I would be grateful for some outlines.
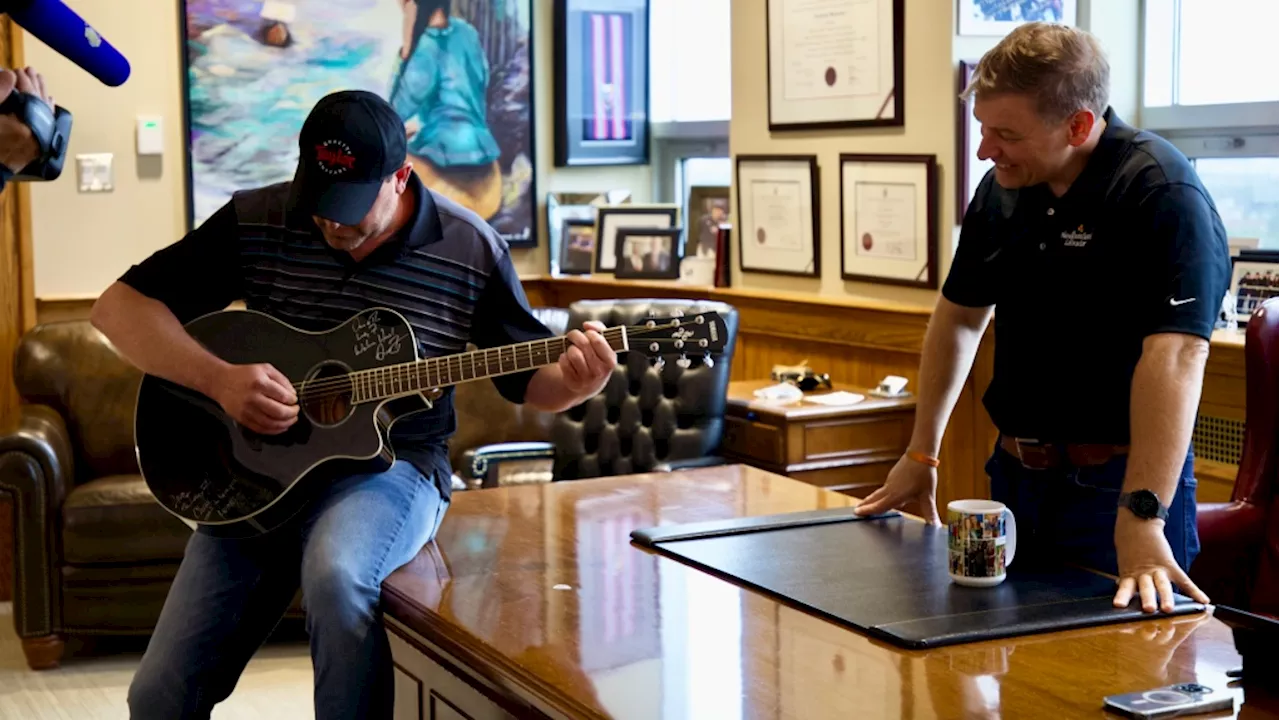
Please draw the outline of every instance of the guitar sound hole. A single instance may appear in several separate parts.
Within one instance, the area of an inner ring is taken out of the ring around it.
[[[332,426],[340,423],[350,416],[353,410],[352,389],[348,368],[336,363],[325,363],[316,367],[308,376],[299,392],[299,399],[302,411],[313,424],[321,426]]]

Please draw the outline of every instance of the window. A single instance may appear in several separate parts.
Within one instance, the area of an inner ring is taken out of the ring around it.
[[[1143,0],[1143,68],[1141,126],[1167,138],[1194,162],[1199,176],[1215,202],[1230,237],[1257,238],[1261,247],[1276,248],[1280,222],[1280,63],[1280,46],[1274,32],[1280,21],[1280,3],[1275,0]]]

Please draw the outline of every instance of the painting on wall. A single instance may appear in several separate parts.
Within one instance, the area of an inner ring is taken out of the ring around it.
[[[410,158],[420,179],[429,187],[480,214],[515,248],[536,245],[530,0],[185,0],[183,6],[190,219],[193,227],[212,215],[236,191],[291,180],[297,160],[297,135],[311,107],[323,96],[342,89],[365,89],[386,97],[405,123]]]
[[[968,36],[1003,36],[1020,24],[1036,21],[1075,26],[1078,0],[957,0],[958,34]]]

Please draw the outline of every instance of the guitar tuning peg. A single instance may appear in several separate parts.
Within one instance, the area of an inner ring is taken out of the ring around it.
[[[704,365],[708,368],[714,367],[714,361],[709,352],[704,354],[703,361]]]
[[[687,369],[691,366],[691,362],[687,356],[682,353],[680,357],[676,362],[677,366],[683,369]]]
[[[661,372],[665,366],[665,359],[662,355],[658,355],[653,363],[653,367],[659,372]]]

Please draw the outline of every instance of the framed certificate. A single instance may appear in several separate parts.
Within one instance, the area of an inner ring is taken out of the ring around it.
[[[739,155],[736,159],[737,214],[741,270],[748,272],[816,277],[820,273],[819,194],[817,156]]]
[[[903,97],[903,0],[767,0],[767,75],[770,131],[867,126],[904,126]]]
[[[649,0],[554,0],[555,162],[556,166],[620,165],[647,164],[649,160],[648,70],[649,66]]]
[[[846,155],[840,157],[840,170],[842,273],[843,279],[931,289],[937,289],[936,256],[936,157],[932,155]]]
[[[990,169],[994,166],[994,162],[989,160],[978,160],[977,154],[981,141],[981,126],[973,116],[974,98],[970,97],[966,100],[958,99],[960,106],[957,113],[957,173],[956,224],[962,224],[967,208],[974,196],[978,186]],[[961,95],[971,82],[978,62],[971,60],[962,60],[959,64],[957,95]]]

